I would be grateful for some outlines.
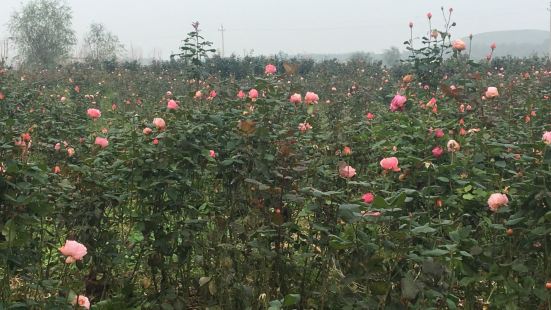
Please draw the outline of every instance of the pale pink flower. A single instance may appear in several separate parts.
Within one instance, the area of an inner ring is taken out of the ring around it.
[[[179,108],[179,107],[178,103],[174,100],[170,99],[172,100],[169,100],[167,104],[167,108],[170,110],[175,110]]]
[[[346,165],[339,168],[339,175],[344,178],[351,178],[355,176],[356,174],[356,170],[351,166]]]
[[[302,132],[303,132],[303,133],[308,131],[308,130],[312,129],[312,126],[307,122],[303,123],[301,123],[298,125],[298,129]]]
[[[90,118],[94,119],[94,120],[99,118],[100,116],[101,118],[101,111],[97,109],[93,108],[91,108],[87,110],[87,114]]]
[[[83,307],[87,309],[90,309],[90,303],[88,298],[82,295],[77,295],[79,296],[75,296],[74,300],[72,302],[73,305],[77,305],[77,303],[79,307]]]
[[[499,96],[499,93],[497,88],[495,87],[488,87],[486,92],[485,93],[485,97],[489,99],[494,98]]]
[[[55,144],[54,148],[56,151],[60,151],[61,147],[61,145],[59,142]]]
[[[452,42],[452,46],[454,50],[461,51],[466,49],[466,45],[465,42],[459,39],[457,39]]]
[[[96,137],[95,142],[95,144],[100,146],[102,148],[106,148],[109,144],[108,140],[106,138],[100,137]]]
[[[197,90],[193,98],[196,99],[201,99],[202,97],[202,93],[199,89],[198,92]]]
[[[542,141],[543,140],[545,144],[551,144],[551,131],[547,131],[546,133],[545,131],[542,137]]]
[[[160,118],[154,118],[153,121],[153,123],[158,130],[164,130],[166,126],[164,119]]]
[[[491,211],[497,211],[499,207],[503,206],[508,204],[509,201],[507,195],[499,193],[495,193],[491,194],[488,200],[488,205]]]
[[[82,260],[83,258],[87,253],[87,248],[82,244],[76,241],[72,240],[66,240],[65,244],[61,247],[60,246],[59,250],[64,256],[70,257],[74,260]]]
[[[296,104],[298,104],[302,102],[302,96],[300,94],[297,93],[293,94],[290,98],[290,102]]]
[[[319,99],[319,97],[316,93],[312,92],[307,92],[304,99],[306,104],[309,104],[318,103]]]
[[[143,129],[143,133],[144,135],[148,135],[152,133],[152,129],[148,127],[147,127]]]
[[[276,73],[277,69],[273,64],[269,64],[265,66],[265,74],[270,74],[268,75],[274,74]]]
[[[383,158],[380,162],[380,166],[385,170],[391,170],[397,172],[401,170],[398,166],[399,162],[397,158],[395,157],[391,157],[387,158]]]
[[[67,149],[67,153],[69,157],[72,157],[75,153],[75,152],[74,148],[70,147],[68,148]]]

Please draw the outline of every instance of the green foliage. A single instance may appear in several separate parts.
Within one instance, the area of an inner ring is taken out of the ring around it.
[[[212,42],[208,41],[202,36],[200,35],[199,22],[194,22],[191,26],[195,29],[188,33],[186,38],[183,40],[183,44],[180,48],[182,52],[178,54],[171,55],[171,59],[174,59],[174,57],[179,56],[181,60],[183,60],[186,65],[190,66],[189,78],[200,79],[204,77],[203,66],[203,60],[207,58],[209,53],[214,53],[216,50],[209,47],[212,46]]]

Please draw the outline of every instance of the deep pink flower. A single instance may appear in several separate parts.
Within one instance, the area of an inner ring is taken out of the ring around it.
[[[390,110],[394,112],[400,110],[400,111],[404,109],[406,101],[407,101],[407,97],[398,94],[396,95],[395,95],[390,104]]]
[[[370,192],[367,193],[366,193],[362,196],[362,200],[367,204],[369,204],[373,202],[374,200],[374,194]]]
[[[437,158],[441,157],[444,151],[442,147],[438,146],[437,146],[433,148],[432,151],[433,156]]]
[[[445,134],[443,130],[441,129],[436,129],[434,132],[435,137],[438,138],[442,138],[444,135]]]
[[[368,120],[373,120],[375,117],[375,115],[370,112],[368,112],[366,116]]]
[[[239,90],[238,94],[237,92],[237,96],[239,99],[243,99],[245,97],[245,93],[241,90]]]
[[[209,156],[212,158],[216,158],[216,154],[214,150],[210,150],[209,152]]]

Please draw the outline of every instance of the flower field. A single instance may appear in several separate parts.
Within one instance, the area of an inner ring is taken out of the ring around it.
[[[547,309],[551,308],[551,65],[540,59],[494,59],[477,63],[456,56],[445,61],[436,80],[418,67],[403,65],[389,70],[371,63],[326,61],[311,66],[307,72],[290,74],[279,60],[258,64],[256,72],[240,78],[213,73],[202,79],[190,79],[179,69],[159,66],[103,70],[78,65],[36,72],[2,70],[0,83],[0,309],[71,308],[71,303],[94,309],[264,309]]]

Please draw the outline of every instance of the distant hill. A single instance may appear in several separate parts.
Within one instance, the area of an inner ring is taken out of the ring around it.
[[[524,57],[536,55],[541,56],[546,56],[549,52],[549,31],[539,30],[511,30],[509,31],[500,31],[475,34],[473,36],[471,56],[474,59],[484,58],[489,53],[491,44],[495,42],[497,47],[494,53],[495,57],[505,56]],[[468,44],[468,38],[462,38]]]

